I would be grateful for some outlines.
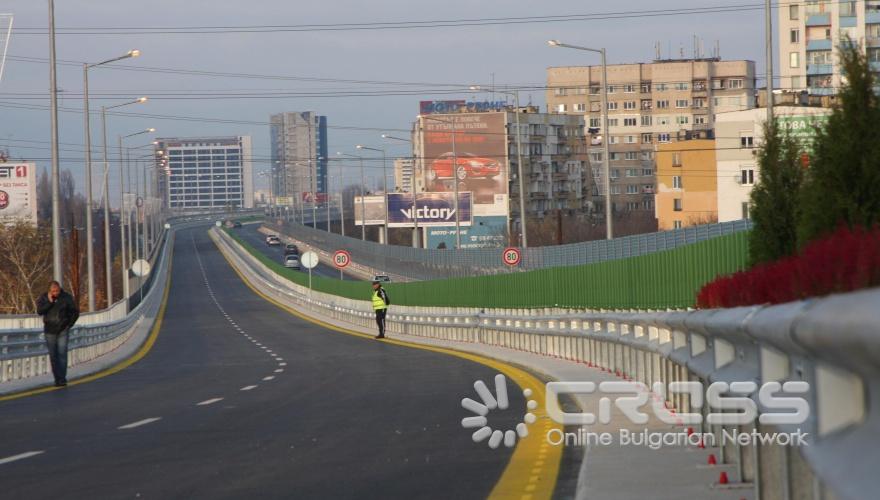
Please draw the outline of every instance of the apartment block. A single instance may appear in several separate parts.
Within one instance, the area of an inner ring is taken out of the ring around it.
[[[753,61],[742,60],[726,61],[711,59],[658,60],[651,63],[620,64],[608,65],[607,74],[609,131],[602,130],[601,94],[603,87],[601,66],[581,66],[553,67],[547,69],[547,102],[550,113],[571,114],[585,117],[592,178],[590,195],[596,212],[604,212],[603,140],[608,136],[612,205],[614,211],[655,211],[656,170],[655,151],[660,145],[698,138],[709,139],[713,137],[715,113],[750,109],[755,107],[755,66]]]
[[[398,192],[403,192],[407,193],[412,192],[413,188],[414,172],[414,160],[411,158],[396,158],[394,161],[394,186],[393,191]]]
[[[155,151],[156,157],[165,160],[167,167],[164,184],[159,191],[164,197],[166,206],[173,209],[208,209],[225,207],[254,208],[254,196],[251,138],[247,136],[232,137],[182,138],[160,138],[156,140]]]
[[[814,95],[834,95],[841,86],[841,76],[838,56],[836,50],[841,44],[850,43],[856,44],[864,50],[874,70],[880,75],[880,0],[841,1],[821,0],[812,0],[798,3],[780,2],[778,6],[778,26],[780,87],[785,90],[805,90]]]
[[[657,174],[656,212],[659,230],[667,230],[717,222],[718,218],[718,203],[716,161],[716,143],[714,139],[696,139],[658,145],[656,156]]]
[[[320,116],[313,112],[286,112],[270,116],[271,132],[270,130],[271,166],[274,195],[291,197],[297,203],[311,198],[310,193],[327,193],[328,154],[327,121],[326,116]]]

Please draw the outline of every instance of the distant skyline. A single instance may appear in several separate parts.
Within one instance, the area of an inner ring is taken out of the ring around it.
[[[678,57],[680,48],[690,58],[694,34],[703,39],[707,56],[718,40],[722,59],[754,59],[759,76],[764,74],[763,14],[760,9],[683,15],[661,15],[677,8],[732,9],[727,2],[678,2],[657,7],[656,1],[624,0],[609,6],[564,0],[553,2],[552,11],[533,2],[449,0],[439,9],[426,9],[423,3],[394,0],[367,4],[352,0],[318,3],[265,0],[243,4],[227,0],[124,2],[108,0],[56,0],[57,50],[59,61],[103,61],[137,48],[143,56],[119,63],[120,67],[143,67],[273,76],[416,83],[403,85],[167,73],[101,68],[90,70],[91,108],[116,104],[141,95],[152,97],[147,103],[122,109],[126,112],[233,120],[247,123],[211,123],[153,118],[109,116],[108,135],[113,159],[117,137],[154,126],[161,137],[250,135],[253,139],[255,173],[269,168],[269,114],[287,111],[314,111],[327,117],[330,156],[339,150],[354,153],[356,143],[387,148],[389,157],[408,154],[406,144],[382,141],[382,132],[409,129],[422,99],[485,99],[489,95],[470,92],[447,94],[443,84],[487,84],[539,87],[545,83],[547,66],[599,64],[592,54],[546,47],[549,38],[608,50],[609,64],[651,62],[658,41],[666,56]],[[35,0],[5,0],[0,12],[16,16],[6,67],[0,87],[0,148],[8,148],[13,157],[34,159],[42,167],[49,167],[49,110],[16,108],[48,105],[48,64],[19,58],[48,58],[47,2]],[[142,34],[137,27],[261,26],[479,19],[632,12],[637,18],[403,29],[193,34]],[[83,190],[82,65],[68,64],[58,66],[59,106],[76,111],[60,113],[61,167],[73,171],[79,190]],[[92,115],[93,160],[101,159],[100,116]],[[522,92],[521,101],[545,107],[543,91]],[[335,91],[337,95],[278,97],[271,93],[325,93]],[[124,28],[125,34],[95,34],[94,28]],[[69,27],[90,28],[87,34],[62,34]],[[126,144],[139,147],[150,141],[141,135]],[[362,92],[406,95],[357,96]],[[256,177],[256,188],[266,187],[264,178]],[[229,98],[231,94],[249,94],[252,98]],[[341,181],[348,184],[357,177],[351,174]],[[334,176],[330,189],[342,187]],[[111,186],[119,182],[111,170]],[[380,168],[381,159],[370,162]]]

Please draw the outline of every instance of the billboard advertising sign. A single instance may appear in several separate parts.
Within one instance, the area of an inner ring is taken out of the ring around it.
[[[363,204],[360,196],[354,196],[354,209],[355,225],[364,225],[362,211],[366,210],[366,225],[383,225],[385,221],[385,196],[366,196],[363,200]]]
[[[802,144],[806,149],[811,150],[816,134],[818,128],[824,126],[828,119],[828,115],[816,114],[812,115],[782,115],[777,117],[780,128],[787,131],[790,135]]]
[[[455,197],[453,192],[430,193],[417,194],[414,215],[413,210],[413,198],[411,193],[389,193],[388,198],[389,209],[388,216],[388,227],[413,227],[415,217],[418,221],[418,225],[422,227],[441,226],[454,226],[456,220]],[[459,192],[458,214],[459,225],[464,226],[471,225],[472,215],[472,197],[470,192]]]
[[[302,197],[302,201],[306,203],[315,203],[322,204],[326,203],[328,197],[327,193],[317,192],[307,192],[301,192]]]
[[[423,173],[425,189],[430,192],[453,192],[457,183],[459,192],[472,192],[474,216],[508,216],[508,176],[506,118],[506,112],[450,114],[435,118],[421,117],[424,165]],[[453,135],[455,144],[453,149]]]
[[[37,224],[36,170],[35,163],[0,163],[0,224],[10,224],[20,221]]]
[[[420,114],[449,113],[474,112],[479,112],[500,111],[505,109],[508,104],[504,101],[476,101],[454,100],[445,100],[441,101],[420,101]]]
[[[507,233],[507,216],[479,217],[475,216],[469,226],[461,228],[461,249],[497,248],[506,246],[508,242]],[[456,244],[455,229],[453,225],[444,227],[429,227],[425,228],[426,240],[426,248],[437,249],[454,249]]]

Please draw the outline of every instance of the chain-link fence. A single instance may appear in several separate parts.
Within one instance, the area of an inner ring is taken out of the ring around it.
[[[502,262],[502,248],[476,249],[423,249],[401,246],[385,245],[353,238],[290,222],[281,221],[282,225],[267,223],[267,227],[308,244],[329,252],[342,249],[349,251],[354,261],[377,270],[403,276],[415,280],[422,280],[504,273],[512,270]],[[515,270],[528,270],[588,264],[639,256],[676,248],[720,236],[746,230],[751,227],[751,221],[740,220],[640,235],[563,245],[527,248],[522,250],[522,260]]]

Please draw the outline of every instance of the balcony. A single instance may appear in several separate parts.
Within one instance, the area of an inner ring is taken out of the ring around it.
[[[835,90],[833,88],[817,87],[813,87],[809,88],[809,95],[820,95],[818,96],[825,95],[829,96],[835,94]]]
[[[880,72],[880,61],[872,61],[874,62],[869,62],[869,66],[872,72]]]
[[[814,26],[829,26],[831,23],[831,18],[830,13],[816,13],[808,15],[805,23],[807,27]]]
[[[840,26],[841,28],[856,27],[858,26],[857,17],[853,16],[847,16],[845,17],[841,15],[839,19]]]
[[[548,195],[544,192],[536,192],[534,191],[529,193],[530,198],[537,199],[546,199]]]
[[[828,75],[833,74],[833,64],[807,64],[807,75]]]
[[[832,40],[827,39],[808,40],[806,50],[809,51],[832,50]]]
[[[865,20],[865,24],[871,24],[880,23],[880,11],[866,11]]]

